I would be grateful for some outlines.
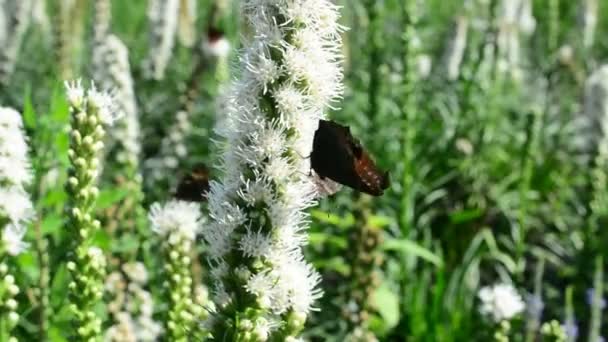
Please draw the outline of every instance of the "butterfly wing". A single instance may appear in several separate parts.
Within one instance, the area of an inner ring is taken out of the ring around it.
[[[384,190],[388,188],[390,182],[388,172],[381,172],[367,153],[363,151],[358,159],[356,159],[354,168],[358,176],[359,184],[358,190],[374,196],[381,196]]]
[[[356,190],[380,197],[389,184],[388,172],[381,172],[357,139],[352,136],[349,128],[331,121],[320,120],[318,129],[315,133],[311,158],[311,166],[321,180],[328,178],[336,182],[350,187]]]
[[[313,144],[313,150],[311,156],[311,166],[321,179],[329,178],[334,181],[350,187],[356,186],[357,182],[357,177],[352,166],[355,160],[355,157],[350,142],[350,130],[346,127],[330,121],[320,120],[319,127],[315,133]]]

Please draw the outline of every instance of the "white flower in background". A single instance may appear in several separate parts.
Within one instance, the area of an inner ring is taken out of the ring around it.
[[[467,18],[463,16],[460,16],[455,19],[453,34],[449,39],[446,51],[443,58],[445,70],[447,71],[447,78],[450,80],[456,80],[460,73],[460,68],[466,47],[467,41],[469,23]]]
[[[319,276],[303,258],[301,250],[307,239],[308,216],[304,210],[313,205],[317,189],[312,178],[307,176],[310,169],[310,160],[302,157],[311,154],[313,136],[325,111],[342,93],[342,74],[340,64],[340,30],[337,7],[327,0],[279,1],[247,0],[241,2],[243,16],[251,31],[251,39],[244,42],[245,48],[240,58],[241,76],[229,89],[224,106],[226,117],[216,131],[224,138],[224,150],[220,167],[224,172],[221,181],[211,182],[208,203],[211,220],[202,233],[207,245],[212,277],[215,281],[212,293],[217,310],[206,324],[214,335],[231,337],[252,334],[259,340],[274,340],[275,331],[281,330],[280,339],[297,336],[320,294],[318,288]],[[253,317],[249,314],[250,304],[260,308]],[[237,298],[244,289],[254,297]]]
[[[6,0],[0,0],[0,45],[4,46],[4,42],[6,38],[7,32],[7,14],[5,8],[5,4]]]
[[[199,204],[195,202],[191,202],[176,200],[172,200],[162,205],[155,202],[150,209],[149,218],[154,232],[164,237],[170,236],[174,233],[178,234],[179,236],[188,240],[193,241],[200,230],[202,221]]]
[[[28,194],[20,187],[13,186],[6,188],[0,188],[0,217],[7,217],[11,222],[20,223],[25,223],[29,222],[33,215],[33,207]]]
[[[117,111],[121,118],[116,122],[115,126],[109,133],[112,139],[111,145],[120,145],[116,157],[119,163],[132,165],[137,168],[141,151],[140,136],[140,128],[133,82],[128,57],[128,49],[120,39],[113,35],[108,35],[95,44],[93,58],[93,69],[94,77],[102,90],[112,92]]]
[[[4,18],[0,20],[0,25],[4,21],[3,27],[0,27],[0,31],[4,31],[2,43],[2,49],[0,49],[0,84],[7,84],[14,70],[23,39],[31,20],[31,16],[32,0],[4,0],[0,5],[3,5],[2,10]]]
[[[11,108],[4,107],[0,107],[0,183],[6,183],[20,186],[27,185],[31,182],[32,177],[28,155],[28,149],[26,137],[23,131],[23,126],[21,116],[18,112]]]
[[[509,72],[515,80],[521,78],[521,41],[522,35],[530,36],[534,31],[536,27],[536,20],[533,16],[532,11],[532,5],[530,0],[503,0],[500,4],[499,11],[496,19],[498,27],[497,41],[498,51],[498,70],[502,72]]]
[[[581,33],[582,31],[583,45],[586,49],[593,45],[595,33],[597,25],[598,19],[598,0],[580,0],[579,9],[578,20]]]
[[[123,265],[122,268],[123,272],[128,276],[130,280],[136,283],[141,284],[145,284],[148,280],[148,273],[146,269],[144,264],[140,262],[130,262]]]
[[[481,302],[480,311],[483,315],[491,317],[495,322],[499,322],[503,320],[509,320],[525,310],[525,304],[522,298],[511,284],[497,284],[497,285],[482,287],[477,294]]]
[[[9,223],[4,229],[2,233],[2,242],[4,247],[8,254],[15,256],[21,253],[29,247],[28,243],[23,242],[23,239],[26,232],[26,228],[20,225],[17,225],[13,223]]]
[[[598,150],[598,157],[602,159],[598,161],[603,165],[608,165],[608,147],[606,143],[608,140],[608,65],[604,65],[593,71],[586,81],[585,85],[583,109],[583,114],[579,120],[585,132],[584,137],[588,144],[593,144]]]
[[[30,183],[32,176],[28,156],[28,147],[21,117],[17,111],[6,107],[0,107],[0,224],[4,224],[4,227],[0,226],[2,230],[2,249],[14,257],[24,251],[29,245],[23,241],[26,230],[26,226],[35,214],[29,194],[23,189]]]
[[[168,64],[172,56],[177,29],[180,0],[150,0],[148,6],[148,19],[150,38],[148,56],[145,65],[149,77],[158,80],[163,79]]]
[[[418,75],[423,79],[427,78],[430,74],[432,69],[432,57],[426,54],[420,54],[420,55],[416,57],[416,61],[417,71]]]

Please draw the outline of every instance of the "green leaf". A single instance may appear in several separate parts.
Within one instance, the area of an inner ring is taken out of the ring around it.
[[[134,252],[140,247],[140,242],[137,236],[131,234],[127,234],[120,237],[120,239],[114,243],[110,243],[110,248],[112,252],[117,253],[125,253]]]
[[[377,311],[382,318],[382,326],[378,327],[382,332],[385,332],[392,329],[399,323],[400,317],[399,303],[400,299],[398,295],[390,289],[390,288],[385,282],[373,293],[372,298],[374,304]]]
[[[464,223],[480,218],[483,214],[483,210],[479,208],[474,208],[476,209],[468,209],[455,212],[451,213],[449,217],[450,217],[450,222],[454,224],[459,224]]]
[[[431,263],[439,267],[443,267],[443,260],[438,256],[431,251],[410,240],[404,239],[391,239],[382,244],[383,249],[387,251],[395,251],[400,252],[406,254],[413,255]]]
[[[341,236],[336,236],[332,234],[321,233],[315,232],[310,232],[309,235],[309,241],[310,245],[314,246],[325,247],[334,246],[332,247],[342,248],[342,249],[347,247],[347,243],[346,239]]]
[[[46,235],[47,234],[55,234],[64,224],[64,220],[62,215],[55,213],[47,214],[44,218],[40,224],[41,224],[42,233]]]
[[[24,97],[23,120],[26,128],[30,129],[34,129],[36,126],[36,116],[31,99],[31,91],[28,86]]]
[[[52,277],[51,290],[52,295],[51,298],[51,305],[55,308],[62,307],[67,299],[68,284],[69,278],[69,274],[66,268],[65,264],[61,264],[58,269],[53,278]]]
[[[351,226],[355,224],[354,216],[350,215],[343,217],[330,213],[319,210],[312,210],[311,215],[314,219],[322,223],[336,226],[342,228],[346,228]]]
[[[113,189],[107,189],[100,191],[100,193],[96,203],[96,210],[104,210],[110,207],[125,198],[129,191],[125,189],[111,188]]]
[[[386,216],[383,216],[373,215],[368,217],[368,222],[370,226],[381,228],[386,227],[393,223],[394,219],[390,217]]]

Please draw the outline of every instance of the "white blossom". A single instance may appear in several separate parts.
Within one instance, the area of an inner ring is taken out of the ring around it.
[[[162,205],[159,203],[154,203],[150,209],[149,218],[154,232],[164,237],[168,237],[172,233],[177,233],[182,238],[193,241],[201,228],[201,219],[199,203],[176,200],[172,200]]]
[[[119,162],[137,166],[141,150],[139,121],[133,81],[128,56],[128,49],[120,39],[113,35],[108,35],[95,43],[93,58],[93,69],[94,77],[102,90],[112,92],[118,119],[113,130],[108,131],[113,142],[122,145],[116,157]]]
[[[330,106],[340,98],[343,90],[340,49],[340,33],[343,28],[336,22],[339,15],[336,5],[326,0],[282,1],[246,0],[241,2],[242,12],[251,33],[249,40],[244,41],[244,49],[240,57],[241,76],[229,89],[223,106],[226,116],[216,130],[225,140],[220,143],[223,153],[219,167],[223,172],[223,178],[210,183],[208,205],[211,221],[202,232],[212,266],[211,273],[216,282],[212,292],[219,311],[235,309],[234,293],[226,291],[240,285],[255,297],[257,304],[267,312],[252,320],[254,333],[259,340],[272,339],[274,322],[281,323],[281,314],[292,311],[300,317],[306,317],[321,293],[317,288],[320,277],[304,259],[301,250],[307,239],[308,218],[305,209],[315,204],[316,188],[313,178],[309,177],[312,142],[319,121]],[[251,268],[246,260],[260,260],[261,268]],[[226,278],[235,278],[242,283],[223,286]],[[269,325],[258,323],[260,318],[273,323]],[[209,324],[225,324],[212,319]],[[231,255],[230,260],[224,260],[227,254]]]
[[[2,232],[2,240],[3,246],[6,250],[9,255],[15,256],[19,254],[29,247],[28,243],[22,242],[26,231],[25,227],[13,223],[9,223]]]
[[[478,296],[481,302],[480,312],[484,315],[488,316],[496,322],[498,322],[511,319],[520,313],[525,309],[525,304],[522,298],[511,284],[497,284],[493,286],[487,286],[480,289],[478,293]]]
[[[174,46],[178,22],[179,0],[150,0],[148,6],[148,19],[150,35],[149,52],[145,65],[150,77],[157,80],[163,80],[166,68],[172,56],[172,51]]]
[[[582,0],[580,1],[578,18],[580,30],[582,33],[582,43],[585,48],[589,48],[593,44],[598,20],[598,12],[599,8],[598,4],[598,0]]]
[[[469,25],[468,18],[461,16],[456,18],[454,25],[453,35],[449,39],[446,51],[443,58],[444,60],[444,66],[447,73],[447,78],[451,80],[457,79],[460,73],[460,68],[466,47]]]

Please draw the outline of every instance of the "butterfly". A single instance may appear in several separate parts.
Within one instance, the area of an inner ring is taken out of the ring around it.
[[[209,172],[207,168],[204,164],[197,164],[191,171],[183,177],[179,183],[175,192],[174,197],[181,200],[195,202],[202,202],[206,200],[206,196],[209,189]]]
[[[381,196],[388,187],[390,181],[388,171],[381,172],[357,139],[351,135],[350,128],[332,121],[320,120],[319,126],[314,135],[311,159],[311,167],[323,182],[326,178],[354,189],[375,196]]]

